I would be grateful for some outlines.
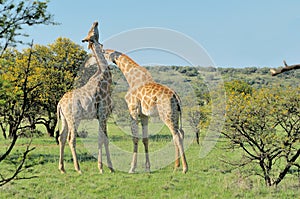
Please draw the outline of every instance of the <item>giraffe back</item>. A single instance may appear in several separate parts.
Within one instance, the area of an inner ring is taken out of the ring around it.
[[[134,101],[134,99],[137,99],[140,106],[140,113],[147,116],[151,116],[159,114],[160,118],[164,121],[169,118],[175,121],[178,121],[178,118],[181,113],[181,102],[179,97],[175,91],[168,87],[164,85],[159,84],[155,82],[151,82],[144,85],[137,89],[133,90],[129,90],[126,96],[126,101]]]

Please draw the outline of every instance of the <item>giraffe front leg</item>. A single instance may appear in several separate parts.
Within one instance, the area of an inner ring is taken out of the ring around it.
[[[100,146],[99,144],[98,153],[98,167],[100,174],[103,174],[103,169],[102,154],[102,145]]]
[[[109,140],[107,134],[106,123],[105,126],[105,131],[104,144],[106,153],[107,161],[107,165],[110,170],[111,173],[115,172],[114,171],[110,155],[109,144]]]
[[[146,116],[142,116],[141,119],[142,129],[143,141],[145,152],[145,160],[146,158],[145,165],[145,170],[146,172],[150,172],[150,165],[149,152],[148,147],[149,143],[148,132],[148,117]]]
[[[130,167],[129,173],[135,173],[135,170],[137,166],[137,159],[138,147],[138,143],[139,139],[138,136],[138,124],[137,120],[132,119],[131,128],[132,132],[134,149],[133,150],[133,155],[131,165],[131,169]]]
[[[110,170],[111,173],[115,172],[114,171],[110,155],[109,145],[109,141],[107,135],[105,137],[104,144],[106,153],[107,161],[107,165]]]
[[[110,155],[109,145],[109,141],[107,135],[106,138],[104,142],[105,149],[107,158],[107,162],[108,168],[109,168],[111,173],[115,172],[114,171]]]
[[[99,135],[100,140],[99,141],[99,150],[98,161],[98,165],[100,173],[103,173],[102,153],[102,149],[103,143],[105,148],[107,160],[107,165],[110,170],[110,172],[114,172],[114,171],[110,155],[109,144],[108,136],[107,135],[106,122],[104,122],[101,128],[101,124],[100,126]]]
[[[102,148],[104,141],[104,134],[102,130],[101,126],[99,127],[98,142],[98,167],[100,174],[103,174],[103,169],[102,154]]]
[[[139,106],[139,102],[138,102],[136,97],[129,91],[126,95],[125,97],[126,103],[127,103],[131,119],[131,126],[133,145],[134,145],[133,150],[133,155],[131,165],[131,169],[130,167],[129,173],[135,173],[135,170],[137,166],[137,162],[138,144],[139,139],[138,132],[138,124]]]

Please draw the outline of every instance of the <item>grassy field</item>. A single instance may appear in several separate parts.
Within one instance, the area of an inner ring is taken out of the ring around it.
[[[219,160],[224,157],[238,158],[239,154],[236,152],[227,152],[223,149],[224,141],[221,137],[217,144],[211,152],[204,158],[199,158],[200,147],[196,143],[192,143],[187,147],[186,154],[189,165],[189,170],[187,174],[183,174],[179,171],[173,172],[173,163],[166,165],[162,168],[157,168],[151,173],[143,173],[143,164],[139,164],[138,174],[129,174],[122,170],[118,170],[114,173],[109,173],[107,167],[102,175],[98,173],[97,161],[85,144],[89,142],[89,138],[78,138],[77,150],[79,155],[80,164],[83,174],[79,175],[74,169],[70,152],[69,147],[66,148],[65,166],[67,173],[62,175],[58,170],[59,147],[56,144],[53,138],[44,137],[34,138],[32,145],[37,148],[29,154],[28,164],[37,164],[28,170],[30,172],[24,172],[19,176],[37,176],[36,178],[25,180],[16,180],[0,188],[0,198],[117,198],[226,198],[298,198],[300,194],[299,180],[296,176],[288,175],[278,187],[274,188],[269,188],[264,185],[264,180],[256,176],[252,176],[247,178],[237,169],[232,170],[230,166]],[[118,146],[124,150],[131,150],[132,144],[130,136],[123,133],[110,123],[109,128],[111,145]],[[0,165],[2,175],[7,170],[15,168],[14,161],[18,159],[19,155],[26,146],[28,139],[20,139],[9,159]],[[152,136],[150,146],[151,151],[155,151],[167,144],[171,142],[171,138],[166,130],[162,130],[160,135]],[[0,140],[2,152],[9,141]],[[129,170],[131,159],[124,161],[127,170]],[[153,162],[158,161],[154,155],[150,153],[150,158]],[[118,156],[113,159],[113,164],[117,165]],[[141,143],[139,151],[142,151]],[[125,160],[120,157],[121,162]],[[140,158],[142,163],[145,160]],[[168,155],[173,157],[173,153]]]

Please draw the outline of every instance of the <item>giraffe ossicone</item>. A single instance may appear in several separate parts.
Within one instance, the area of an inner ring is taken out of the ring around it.
[[[70,91],[64,94],[64,95],[60,100],[57,106],[57,113],[58,121],[61,120],[61,129],[59,137],[60,152],[59,169],[63,174],[65,172],[64,163],[64,149],[67,139],[71,149],[75,170],[81,173],[77,157],[76,148],[76,138],[77,130],[81,120],[88,119],[98,119],[99,126],[98,137],[98,167],[101,174],[103,172],[102,153],[103,144],[106,152],[107,165],[111,172],[114,171],[110,157],[109,142],[107,135],[107,120],[112,110],[111,88],[112,76],[103,53],[103,47],[99,42],[98,22],[94,22],[87,36],[81,42],[89,42],[89,49],[91,49],[97,62],[97,70],[87,83],[81,87]]]

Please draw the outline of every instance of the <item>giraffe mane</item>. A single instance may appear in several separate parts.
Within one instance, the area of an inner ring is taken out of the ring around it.
[[[145,73],[152,78],[152,77],[148,70],[145,68],[136,63],[134,60],[127,55],[118,51],[110,49],[105,49],[105,53],[111,54],[114,53],[119,53],[120,55],[120,57],[122,57],[126,59],[129,63],[129,64],[134,66],[140,70]]]

